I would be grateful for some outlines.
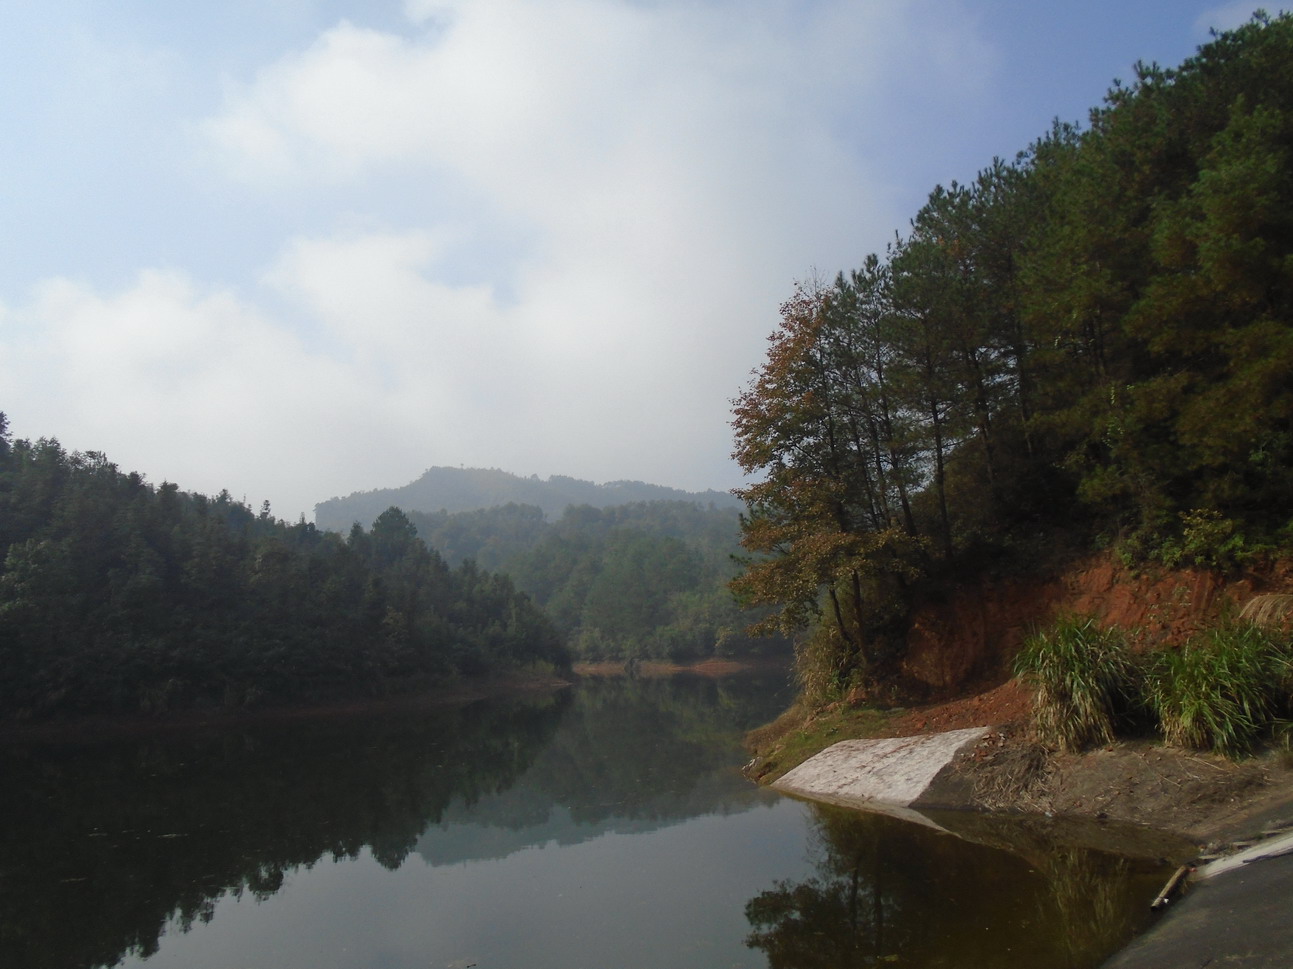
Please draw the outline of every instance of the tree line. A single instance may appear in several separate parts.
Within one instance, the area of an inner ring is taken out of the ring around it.
[[[806,687],[824,694],[861,679],[893,679],[911,603],[975,570],[997,566],[1034,569],[1048,557],[1112,544],[1130,560],[1226,568],[1293,545],[1293,35],[1293,18],[1258,16],[1238,30],[1218,35],[1176,70],[1141,64],[1131,85],[1115,85],[1084,127],[1058,122],[1011,162],[996,159],[970,183],[936,187],[903,235],[834,281],[802,283],[785,303],[764,364],[734,403],[735,458],[758,481],[744,489],[743,544],[760,555],[734,583],[747,602],[775,604],[774,624],[813,631],[804,648]]]
[[[518,504],[454,513],[407,513],[421,537],[451,563],[474,561],[481,567],[502,572],[542,607],[578,657],[591,660],[667,659],[680,660],[771,651],[787,646],[780,636],[754,638],[745,633],[752,617],[735,602],[727,586],[738,570],[734,560],[741,547],[738,511],[684,500],[635,502],[604,507],[571,504],[556,521],[548,521],[540,506]]]
[[[181,491],[173,482],[154,486],[137,473],[122,472],[100,452],[67,452],[55,439],[13,440],[0,413],[0,715],[18,717],[66,713],[156,712],[199,706],[241,707],[262,703],[374,694],[434,683],[453,676],[541,663],[564,669],[570,661],[560,637],[539,608],[504,576],[484,572],[469,562],[453,568],[421,542],[407,516],[393,507],[379,516],[368,531],[356,525],[346,537],[273,518],[267,501],[257,513],[224,491],[215,497]]]

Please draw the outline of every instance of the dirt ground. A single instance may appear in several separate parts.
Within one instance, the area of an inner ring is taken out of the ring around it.
[[[1238,762],[1215,755],[1170,748],[1149,740],[1130,740],[1081,754],[1063,754],[1047,750],[1032,737],[1028,724],[1032,696],[1020,682],[1013,680],[985,693],[934,706],[906,711],[889,719],[885,735],[902,736],[987,725],[997,728],[984,741],[960,757],[954,768],[970,782],[975,808],[1128,821],[1179,834],[1200,845],[1229,841],[1259,833],[1261,828],[1293,820],[1293,759],[1285,752],[1272,750]]]

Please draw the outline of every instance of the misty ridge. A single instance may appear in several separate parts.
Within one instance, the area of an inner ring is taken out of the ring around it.
[[[737,601],[728,585],[739,570],[741,502],[731,495],[715,491],[696,493],[634,481],[618,481],[600,485],[570,477],[526,478],[498,470],[435,467],[406,487],[365,492],[317,504],[318,527],[329,531],[361,526],[373,516],[398,507],[428,547],[451,567],[476,568],[503,575],[542,609],[575,657],[584,660],[690,660],[781,651],[789,647],[782,635],[751,637],[746,630],[768,610],[749,611]]]
[[[366,525],[392,505],[406,512],[463,512],[513,504],[538,506],[549,519],[559,516],[568,506],[585,505],[598,508],[641,502],[682,501],[736,511],[744,505],[728,492],[712,490],[693,492],[638,481],[620,480],[601,484],[562,475],[524,477],[497,469],[432,467],[416,480],[401,487],[376,489],[328,499],[315,504],[315,522],[318,528],[345,532],[356,522]]]

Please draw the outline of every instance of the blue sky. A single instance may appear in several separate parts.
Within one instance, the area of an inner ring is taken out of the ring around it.
[[[9,0],[0,7],[0,212],[0,403],[18,437],[56,436],[70,449],[99,449],[124,468],[211,494],[223,488],[292,520],[329,496],[405,483],[432,465],[481,466],[602,481],[629,478],[694,489],[737,486],[727,411],[761,357],[794,280],[854,267],[904,227],[935,183],[969,179],[995,156],[1013,157],[1056,118],[1078,121],[1138,59],[1174,66],[1207,40],[1208,28],[1237,26],[1259,5],[1185,0],[798,0],[227,0],[166,5],[152,0]]]

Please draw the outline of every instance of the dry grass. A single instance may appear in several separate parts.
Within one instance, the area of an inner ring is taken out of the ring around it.
[[[983,762],[969,766],[975,803],[978,807],[991,811],[1025,811],[1040,814],[1049,809],[1047,789],[1053,766],[1053,759],[1049,748],[1032,738],[1019,738],[1008,743]]]
[[[1252,597],[1244,606],[1239,614],[1239,620],[1250,622],[1257,626],[1269,629],[1287,628],[1293,621],[1293,594],[1265,594]]]

